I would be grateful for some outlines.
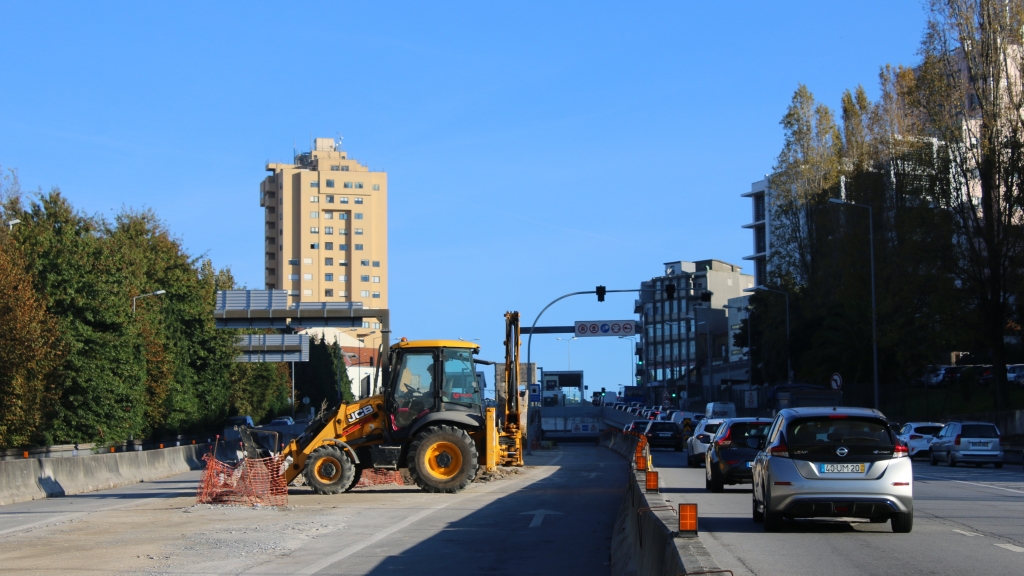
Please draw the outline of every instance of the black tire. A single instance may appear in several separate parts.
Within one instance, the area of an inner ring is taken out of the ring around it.
[[[951,451],[947,453],[947,465],[950,467],[954,467],[958,464],[957,463],[954,459]]]
[[[997,462],[999,463],[995,463],[994,465],[996,469],[1000,469],[1003,468],[1003,463],[1001,462]]]
[[[409,448],[409,473],[416,485],[426,492],[437,493],[456,493],[466,488],[475,479],[479,466],[477,449],[474,442],[465,430],[451,426],[444,425],[429,428],[417,435]]]
[[[891,520],[891,525],[893,533],[911,533],[913,526],[913,513],[912,511],[908,513],[898,513],[893,516]]]
[[[307,484],[316,492],[320,494],[336,494],[347,490],[352,483],[352,479],[355,473],[355,467],[350,457],[337,446],[328,444],[320,447],[313,451],[307,459],[304,468],[304,477]]]
[[[363,467],[356,467],[354,472],[352,481],[349,485],[345,490],[345,492],[348,492],[355,488],[359,481],[360,481],[363,470]]]
[[[705,474],[705,488],[707,491],[711,491],[711,484],[710,480],[707,476],[707,474]]]
[[[765,493],[764,502],[763,527],[766,532],[778,532],[782,526],[782,514],[770,511],[770,495],[766,489]]]
[[[694,467],[693,460],[691,455],[688,451],[687,453],[686,460],[686,467]]]
[[[710,488],[711,492],[716,493],[720,493],[724,491],[724,483],[723,479],[719,477],[719,475],[715,473],[714,468],[710,468]]]
[[[758,510],[758,504],[755,496],[752,493],[752,518],[753,522],[758,523],[763,523],[765,518],[764,516],[764,512]]]
[[[682,452],[683,448],[682,444],[680,443],[681,444],[677,444],[674,449],[675,449],[676,452]]]
[[[931,466],[936,466],[938,463],[936,456],[934,452],[930,452],[929,457],[929,462]]]

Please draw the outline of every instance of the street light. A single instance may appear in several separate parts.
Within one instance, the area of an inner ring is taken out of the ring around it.
[[[560,337],[556,338],[556,340],[563,341],[567,342],[567,370],[571,370],[571,342],[578,339],[576,336],[569,339],[564,339]]]
[[[755,286],[744,291],[766,291],[784,295],[786,304],[786,324],[787,346],[787,380],[789,384],[792,384],[791,352],[790,329],[790,319],[789,296],[789,292],[770,288],[762,286]],[[749,332],[749,324],[748,326],[748,334]]]
[[[13,219],[11,220],[6,222],[6,224],[9,228],[9,232],[13,232],[13,225],[23,223],[18,219]]]
[[[636,352],[636,341],[630,336],[618,336],[619,339],[626,340],[630,347],[629,362],[629,375],[625,385],[635,385],[636,379],[635,370],[635,366],[633,358]]]
[[[131,302],[132,300],[132,314],[134,314],[136,310],[136,300],[143,297],[163,295],[166,294],[166,290],[157,290],[157,291],[132,297]]]
[[[872,206],[845,201],[835,198],[831,198],[827,201],[832,204],[837,204],[843,206],[851,206],[865,208],[868,210],[869,218],[869,243],[871,290],[872,328],[873,370],[874,402],[874,408],[879,410],[879,383],[878,374],[877,341],[876,305],[875,282],[875,270],[873,244],[873,211]]]

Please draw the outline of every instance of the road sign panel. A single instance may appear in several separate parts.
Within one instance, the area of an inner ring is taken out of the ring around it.
[[[634,334],[639,330],[636,321],[632,320],[610,320],[608,321],[576,321],[574,325],[576,335],[580,337],[609,336],[630,336]]]
[[[836,391],[841,390],[842,384],[842,376],[838,373],[834,373],[831,378],[830,383],[832,389]]]

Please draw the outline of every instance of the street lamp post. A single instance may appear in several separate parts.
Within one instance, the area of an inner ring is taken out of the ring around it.
[[[635,366],[633,358],[635,355],[636,342],[632,337],[626,336],[618,336],[619,340],[624,340],[630,345],[629,362],[629,376],[626,382],[625,386],[635,385]]]
[[[555,340],[564,341],[567,343],[567,370],[571,372],[571,342],[578,339],[577,337],[573,337],[569,339],[564,339],[559,337]]]
[[[132,304],[132,314],[136,313],[136,300],[144,297],[162,295],[166,294],[166,290],[157,290],[157,291],[150,293],[139,295],[131,298]]]
[[[6,224],[9,228],[9,232],[13,232],[13,225],[23,223],[18,219],[13,219],[11,220],[6,222]]]
[[[786,315],[787,356],[787,382],[792,384],[791,351],[790,328],[790,318],[789,297],[789,293],[785,291],[769,288],[762,286],[757,286],[747,290],[758,291],[766,291],[784,295],[785,299]],[[749,333],[749,322],[748,324],[748,335]]]
[[[834,204],[866,208],[869,216],[869,247],[871,290],[872,328],[873,375],[874,399],[874,408],[879,410],[879,381],[878,374],[877,341],[876,303],[875,280],[875,271],[873,241],[873,211],[872,206],[845,201],[835,198],[830,198],[828,202]]]

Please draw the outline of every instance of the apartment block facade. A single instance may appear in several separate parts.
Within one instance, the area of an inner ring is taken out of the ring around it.
[[[260,183],[260,205],[265,211],[265,284],[267,289],[288,290],[289,305],[305,302],[360,302],[365,309],[388,308],[387,195],[387,173],[370,169],[347,155],[332,138],[315,138],[311,151],[296,155],[293,164],[268,163],[265,168],[270,174]],[[372,322],[366,328],[380,328]]]
[[[752,183],[750,191],[741,195],[751,199],[752,207],[752,222],[741,227],[752,230],[753,236],[753,253],[742,259],[752,261],[754,268],[754,280],[756,286],[764,286],[767,280],[769,254],[771,247],[771,225],[769,205],[771,198],[771,191],[768,186],[770,179],[766,176],[763,180]]]

